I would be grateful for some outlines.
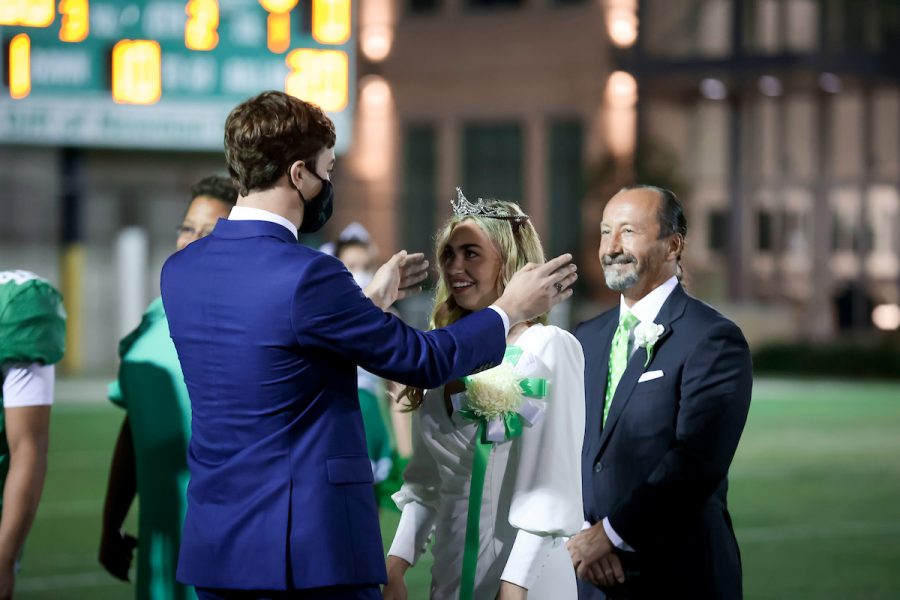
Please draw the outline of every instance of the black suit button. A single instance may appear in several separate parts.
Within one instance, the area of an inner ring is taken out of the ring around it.
[[[594,466],[594,468],[593,469],[595,473],[599,473],[602,471],[603,467],[603,466],[601,463],[597,462]]]

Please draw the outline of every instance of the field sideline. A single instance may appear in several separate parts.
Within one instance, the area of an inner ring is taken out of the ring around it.
[[[760,380],[756,384],[750,418],[731,472],[730,506],[743,555],[746,598],[839,598],[894,599],[900,597],[900,384],[785,380]],[[63,395],[53,411],[50,465],[43,501],[23,557],[16,597],[24,600],[51,599],[131,599],[132,588],[109,577],[96,561],[102,499],[111,451],[123,414],[111,405],[90,400],[89,387],[60,386]],[[426,560],[409,574],[411,600],[427,599],[428,565]],[[387,514],[381,526],[387,543],[396,525],[396,515]]]

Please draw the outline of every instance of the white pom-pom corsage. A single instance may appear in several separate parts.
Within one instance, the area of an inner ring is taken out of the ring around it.
[[[498,418],[508,413],[515,412],[522,401],[522,390],[519,383],[522,378],[511,364],[504,362],[495,367],[467,378],[467,386],[468,406],[475,414],[488,420]]]

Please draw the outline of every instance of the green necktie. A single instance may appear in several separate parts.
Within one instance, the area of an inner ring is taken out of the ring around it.
[[[605,425],[606,420],[615,391],[627,365],[629,355],[628,351],[629,341],[631,331],[640,320],[630,312],[626,312],[621,318],[613,337],[609,361],[608,378],[603,415],[603,424]]]

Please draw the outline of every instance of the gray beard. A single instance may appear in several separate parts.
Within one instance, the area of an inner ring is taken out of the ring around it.
[[[626,273],[617,273],[611,269],[604,268],[604,275],[606,283],[609,289],[618,292],[622,292],[637,284],[640,278],[636,268]]]

